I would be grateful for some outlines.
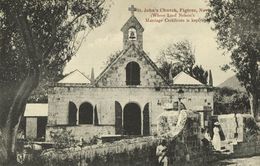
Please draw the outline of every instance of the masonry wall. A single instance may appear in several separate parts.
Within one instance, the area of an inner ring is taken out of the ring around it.
[[[117,88],[96,88],[81,86],[57,86],[49,89],[49,103],[48,130],[50,130],[56,126],[61,125],[65,126],[68,125],[68,108],[69,102],[74,102],[78,110],[82,103],[87,102],[91,103],[97,109],[98,121],[98,126],[91,125],[94,127],[90,130],[89,129],[89,125],[78,125],[75,127],[69,127],[70,129],[78,131],[86,130],[91,135],[95,135],[99,129],[96,130],[92,129],[95,128],[100,128],[100,126],[109,126],[109,132],[104,133],[115,134],[115,101],[119,102],[123,110],[126,104],[130,103],[130,102],[138,104],[141,109],[141,122],[143,122],[143,113],[144,107],[148,102],[149,104],[150,130],[150,134],[154,134],[156,130],[157,117],[164,111],[163,104],[169,102],[171,97],[173,101],[177,101],[177,92],[179,88],[170,89],[164,88],[159,89],[161,90],[155,90],[155,88],[129,88],[125,87]],[[208,104],[212,105],[213,101],[213,94],[206,89],[186,88],[188,89],[183,88],[185,94],[185,98],[181,101],[186,105],[187,109],[191,109],[195,106],[208,105]],[[143,131],[142,127],[140,131]],[[48,135],[45,136],[48,138]]]
[[[245,129],[244,118],[245,116],[249,116],[248,115],[236,114],[227,114],[225,115],[218,115],[218,120],[220,124],[222,130],[225,137],[225,140],[230,141],[234,141],[243,142],[244,140]],[[236,136],[237,133],[237,138]]]
[[[37,138],[37,117],[26,117],[26,138],[34,139]]]
[[[141,49],[143,48],[143,29],[141,25],[136,18],[132,16],[132,18],[131,16],[122,28],[121,30],[123,33],[123,48],[125,49],[130,45],[133,43]],[[129,41],[128,32],[130,28],[135,28],[136,30],[137,40],[133,41]]]
[[[79,139],[80,138],[84,139],[86,142],[86,140],[90,140],[94,135],[108,135],[114,133],[115,129],[115,127],[114,126],[104,125],[98,126],[83,124],[85,125],[81,124],[83,125],[71,126],[48,126],[46,129],[46,141],[51,141],[51,132],[54,132],[62,129],[65,127],[67,131],[72,131],[72,135]]]
[[[233,148],[234,152],[234,154],[233,152],[232,157],[246,157],[250,156],[259,155],[260,153],[260,140],[258,139],[259,140],[255,140],[248,142],[239,142],[236,146],[235,144]]]
[[[114,87],[125,87],[126,85],[126,67],[128,63],[133,61],[138,63],[140,67],[140,85],[137,85],[137,87],[147,87],[151,86],[153,87],[156,85],[164,85],[164,81],[165,82],[162,78],[152,66],[150,62],[144,57],[146,55],[141,55],[145,53],[141,51],[136,49],[135,47],[132,47],[127,50],[126,51],[123,56],[122,56],[113,64],[110,67],[104,74],[101,79],[97,82],[98,86],[107,87],[107,86]]]

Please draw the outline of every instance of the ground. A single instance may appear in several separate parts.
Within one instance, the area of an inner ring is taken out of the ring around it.
[[[215,163],[213,163],[209,166],[227,166],[225,165],[232,166],[255,166],[259,165],[260,161],[260,156],[254,156],[252,157],[244,158],[228,159],[222,160]]]

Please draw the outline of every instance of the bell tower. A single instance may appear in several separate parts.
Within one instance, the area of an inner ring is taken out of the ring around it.
[[[138,10],[132,5],[131,6],[128,10],[131,11],[131,16],[123,26],[121,29],[121,30],[123,33],[123,49],[125,49],[129,47],[129,45],[133,44],[138,48],[142,50],[143,48],[143,33],[144,29],[140,23],[134,15],[134,12]]]

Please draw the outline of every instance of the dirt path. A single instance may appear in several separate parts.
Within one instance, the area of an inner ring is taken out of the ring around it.
[[[260,156],[252,156],[254,157],[244,158],[228,159],[219,161],[210,165],[211,166],[259,166],[260,164]]]

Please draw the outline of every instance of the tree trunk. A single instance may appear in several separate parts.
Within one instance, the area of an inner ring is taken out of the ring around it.
[[[250,95],[249,100],[250,98],[250,109],[251,113],[254,117],[257,122],[259,122],[260,120],[258,108],[258,97],[257,92],[251,92]]]
[[[39,80],[39,70],[37,69],[33,69],[35,70],[30,71],[27,76],[20,84],[16,85],[17,88],[10,89],[6,89],[8,92],[13,91],[13,93],[7,94],[6,95],[8,96],[1,96],[1,98],[10,98],[10,100],[6,100],[6,103],[1,103],[0,106],[0,112],[2,117],[0,119],[0,165],[17,165],[13,163],[16,162],[16,137],[18,128],[20,121],[21,118],[25,110],[25,107],[28,99],[32,91],[37,87]],[[10,88],[10,85],[6,84],[2,86],[5,86],[6,88]]]

